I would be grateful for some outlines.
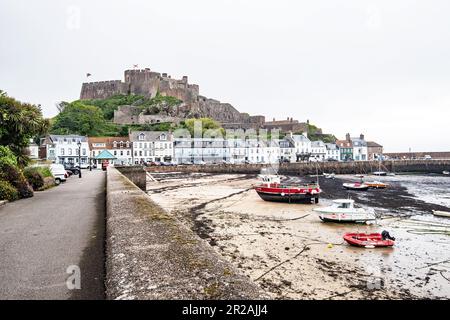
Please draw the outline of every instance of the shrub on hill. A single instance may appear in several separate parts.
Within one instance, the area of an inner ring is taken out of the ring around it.
[[[7,181],[0,180],[0,200],[4,200],[13,201],[18,199],[19,198],[19,194],[17,190]]]

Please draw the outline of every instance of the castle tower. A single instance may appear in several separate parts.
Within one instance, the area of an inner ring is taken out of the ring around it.
[[[138,70],[126,70],[124,73],[124,78],[127,85],[128,91],[127,93],[130,94],[143,95],[147,97],[154,97],[158,91],[161,75],[157,72],[153,72],[148,68],[144,69]]]

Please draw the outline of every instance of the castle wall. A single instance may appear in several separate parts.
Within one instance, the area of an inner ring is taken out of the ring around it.
[[[80,96],[80,99],[105,99],[117,94],[127,94],[127,85],[119,80],[113,80],[111,81],[105,81],[97,82],[83,83]]]

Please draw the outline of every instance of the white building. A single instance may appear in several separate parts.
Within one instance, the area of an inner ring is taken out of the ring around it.
[[[90,137],[88,138],[90,150],[90,155],[92,163],[97,162],[97,166],[101,164],[101,160],[95,160],[94,158],[99,155],[102,151],[106,150],[117,159],[110,161],[114,165],[133,165],[132,144],[129,137]]]
[[[229,157],[229,148],[227,148],[226,141],[222,138],[217,138],[213,137],[209,138],[205,137],[206,138],[175,138],[174,143],[174,152],[175,162],[179,164],[194,163],[192,164],[209,163],[221,163],[223,160],[228,161]]]
[[[246,148],[246,154],[245,159],[247,162],[256,164],[259,163],[266,164],[279,162],[280,156],[280,149],[278,141],[270,140],[247,139],[245,142]]]
[[[46,159],[56,163],[64,164],[65,163],[70,163],[74,165],[80,165],[81,167],[89,165],[89,157],[90,151],[87,137],[83,136],[75,135],[50,135],[42,140],[41,145],[45,147],[46,151]],[[79,157],[81,161],[81,166],[79,163]],[[81,150],[81,155],[79,155]],[[80,146],[78,145],[80,142]]]
[[[307,133],[305,132],[304,134],[298,135],[294,135],[293,136],[292,131],[286,138],[290,140],[293,145],[294,149],[295,158],[294,161],[299,161],[302,159],[307,159],[311,153],[311,142],[307,137]]]
[[[337,144],[333,143],[325,143],[327,155],[326,153],[326,160],[331,159],[338,161],[340,160],[340,150]]]
[[[39,159],[39,146],[35,143],[33,139],[30,139],[29,146],[28,144],[27,151],[27,155],[28,155],[30,159],[35,160]]]
[[[312,142],[311,143],[311,158],[315,160],[316,161],[323,161],[325,160],[327,155],[327,151],[325,143],[322,141],[314,141]]]
[[[132,144],[132,160],[134,164],[141,164],[147,162],[157,161],[172,162],[174,158],[174,149],[173,136],[171,133],[162,131],[131,131],[129,135],[129,139]]]
[[[247,144],[245,140],[241,139],[233,138],[235,139],[227,139],[226,141],[227,153],[227,161],[228,161],[233,164],[241,164],[248,160],[248,148]]]
[[[277,141],[277,142],[279,146],[279,153],[280,151],[279,157],[280,161],[285,162],[283,161],[294,162],[296,161],[296,151],[294,143],[289,139],[285,138],[286,139],[281,139]]]
[[[358,161],[364,161],[368,160],[368,150],[367,143],[364,138],[364,134],[361,134],[360,137],[356,137],[352,138],[351,139],[353,146],[353,160]]]

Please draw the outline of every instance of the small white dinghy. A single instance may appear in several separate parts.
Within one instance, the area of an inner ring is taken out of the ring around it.
[[[443,171],[442,174],[445,175],[450,175],[450,172],[448,171]]]
[[[333,205],[326,207],[312,209],[319,213],[319,217],[322,221],[327,222],[327,221],[334,222],[365,222],[372,221],[376,220],[376,216],[374,210],[368,210],[361,208],[355,208],[354,204],[354,200],[348,199],[338,199],[333,201]]]
[[[433,210],[433,215],[441,217],[445,217],[450,218],[450,212],[443,211],[437,210]]]

